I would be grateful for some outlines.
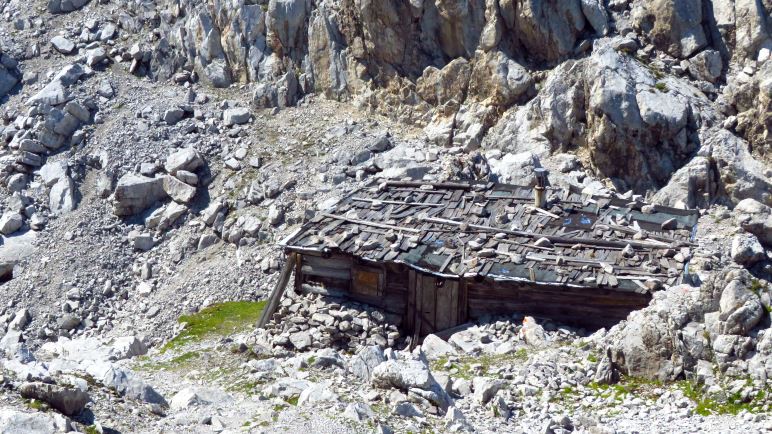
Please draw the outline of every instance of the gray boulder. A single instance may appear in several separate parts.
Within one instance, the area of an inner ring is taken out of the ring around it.
[[[232,400],[230,396],[220,390],[200,387],[188,387],[181,390],[174,395],[170,401],[170,409],[174,411],[179,411],[188,409],[195,406],[201,406],[215,404],[221,404],[226,403]]]
[[[164,189],[164,183],[162,178],[151,178],[133,174],[126,174],[119,179],[114,194],[114,213],[118,216],[128,216],[137,214],[147,209],[153,204],[168,197]]]
[[[63,104],[69,100],[70,96],[67,88],[79,80],[83,76],[87,74],[90,70],[79,63],[74,63],[65,67],[40,91],[29,99],[28,104],[39,104],[53,106]]]
[[[68,432],[72,430],[69,421],[61,415],[36,412],[31,413],[14,410],[10,408],[2,408],[0,411],[0,433],[7,434],[48,434]]]
[[[598,346],[611,349],[611,360],[626,375],[667,380],[676,378],[683,370],[693,367],[694,360],[686,354],[679,338],[680,331],[688,322],[701,318],[704,310],[712,307],[706,295],[697,288],[686,285],[679,285],[655,293],[649,307],[631,313],[626,320],[611,328],[606,335],[602,337]]]
[[[428,360],[435,360],[445,356],[458,354],[457,352],[451,344],[433,334],[429,334],[424,339],[421,345],[421,349]]]
[[[691,76],[696,79],[708,81],[712,83],[715,83],[721,75],[723,67],[723,61],[719,52],[715,50],[704,50],[691,58],[689,61],[688,71]]]
[[[581,0],[581,5],[582,11],[587,20],[598,35],[604,36],[609,32],[608,15],[606,11],[602,0]]]
[[[26,188],[27,184],[27,178],[26,174],[21,173],[17,173],[9,177],[6,186],[10,192],[21,192]]]
[[[9,235],[15,232],[20,229],[23,225],[23,217],[19,212],[6,211],[0,218],[0,234],[5,235]]]
[[[167,405],[166,400],[151,386],[130,370],[108,362],[94,362],[86,364],[86,372],[96,380],[108,387],[113,389],[122,396],[152,404]]]
[[[51,43],[54,48],[59,52],[66,55],[70,54],[74,51],[76,47],[74,43],[70,40],[62,36],[56,36],[51,39]]]
[[[313,343],[311,335],[307,332],[297,332],[290,335],[289,339],[292,344],[297,351],[302,351],[306,349],[310,348]]]
[[[417,389],[423,391],[430,392],[430,395],[421,395],[427,398],[440,408],[446,410],[451,403],[451,399],[447,393],[442,387],[434,378],[431,373],[428,366],[422,360],[388,360],[376,366],[373,370],[370,381],[374,387],[386,389],[391,388],[396,388],[406,392],[412,389]]]
[[[744,230],[757,236],[761,243],[768,246],[772,246],[772,208],[771,208],[752,198],[747,198],[740,201],[735,207],[734,212],[736,214],[741,226]]]
[[[488,403],[503,386],[504,384],[501,380],[484,377],[475,377],[472,383],[474,392],[473,397],[477,403],[483,405]]]
[[[162,183],[163,189],[169,197],[171,197],[176,203],[190,203],[193,199],[196,193],[196,188],[179,180],[172,176],[166,175],[162,177]]]
[[[249,120],[251,115],[249,110],[246,108],[236,107],[238,108],[234,108],[226,109],[223,113],[223,121],[226,126],[239,125],[247,123]]]
[[[61,179],[68,177],[68,166],[66,160],[61,160],[57,161],[52,161],[48,162],[39,169],[39,174],[46,186],[50,187],[56,184]]]
[[[178,108],[174,108],[165,111],[162,118],[169,125],[173,125],[183,119],[185,113],[182,109]]]
[[[196,150],[192,148],[184,148],[169,155],[166,160],[164,167],[168,173],[175,175],[180,169],[188,172],[195,172],[200,167],[204,165],[204,160]]]
[[[752,329],[759,323],[764,313],[764,309],[758,295],[749,289],[742,279],[734,279],[727,284],[722,293],[719,301],[720,309],[719,321],[722,321],[722,333],[729,334],[743,335],[748,333]]]
[[[761,260],[764,259],[765,255],[764,249],[755,235],[747,233],[743,233],[734,236],[732,240],[731,251],[732,259],[737,263],[747,267],[751,267]]]
[[[87,4],[91,0],[49,0],[47,6],[49,12],[53,14],[67,13],[79,9]]]
[[[75,209],[77,205],[76,190],[75,184],[69,176],[64,176],[57,181],[51,188],[49,195],[49,207],[52,212],[61,214],[70,212]]]
[[[371,376],[374,368],[387,360],[382,349],[376,345],[372,346],[361,348],[351,360],[349,368],[353,375],[365,381],[370,381]]]
[[[687,58],[691,56],[707,44],[707,39],[702,26],[703,14],[702,0],[682,0],[678,1],[664,0],[654,0],[639,3],[631,14],[636,26],[650,37],[657,48],[667,52],[673,56],[681,58]]]
[[[83,410],[90,399],[88,393],[82,390],[38,382],[23,383],[19,389],[21,397],[39,400],[47,403],[62,413],[68,416],[73,416],[78,414]]]

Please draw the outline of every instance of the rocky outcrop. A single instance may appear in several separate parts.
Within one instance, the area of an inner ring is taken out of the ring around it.
[[[631,313],[627,320],[612,328],[600,340],[601,344],[611,351],[611,360],[628,375],[673,380],[695,371],[700,361],[716,362],[722,371],[728,369],[735,360],[757,345],[763,345],[752,332],[761,322],[764,315],[764,309],[758,292],[753,289],[754,279],[746,270],[734,270],[714,275],[700,287],[678,286],[656,293],[650,305],[642,310]],[[753,375],[765,373],[762,368]]]

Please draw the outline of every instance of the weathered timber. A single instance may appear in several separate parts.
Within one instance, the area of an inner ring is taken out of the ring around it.
[[[282,296],[287,286],[297,259],[296,256],[299,254],[291,253],[288,257],[275,287],[258,321],[257,327],[261,328],[265,326],[278,307]]]

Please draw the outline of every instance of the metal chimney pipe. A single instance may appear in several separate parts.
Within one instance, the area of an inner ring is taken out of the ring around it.
[[[535,168],[534,171],[535,180],[534,195],[534,206],[537,208],[544,208],[546,201],[547,172],[547,170],[543,168]]]

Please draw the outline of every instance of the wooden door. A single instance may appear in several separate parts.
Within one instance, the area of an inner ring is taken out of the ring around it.
[[[439,278],[414,272],[415,278],[415,306],[414,310],[415,316],[413,323],[415,332],[421,336],[454,327],[460,323],[459,288],[458,281]]]

